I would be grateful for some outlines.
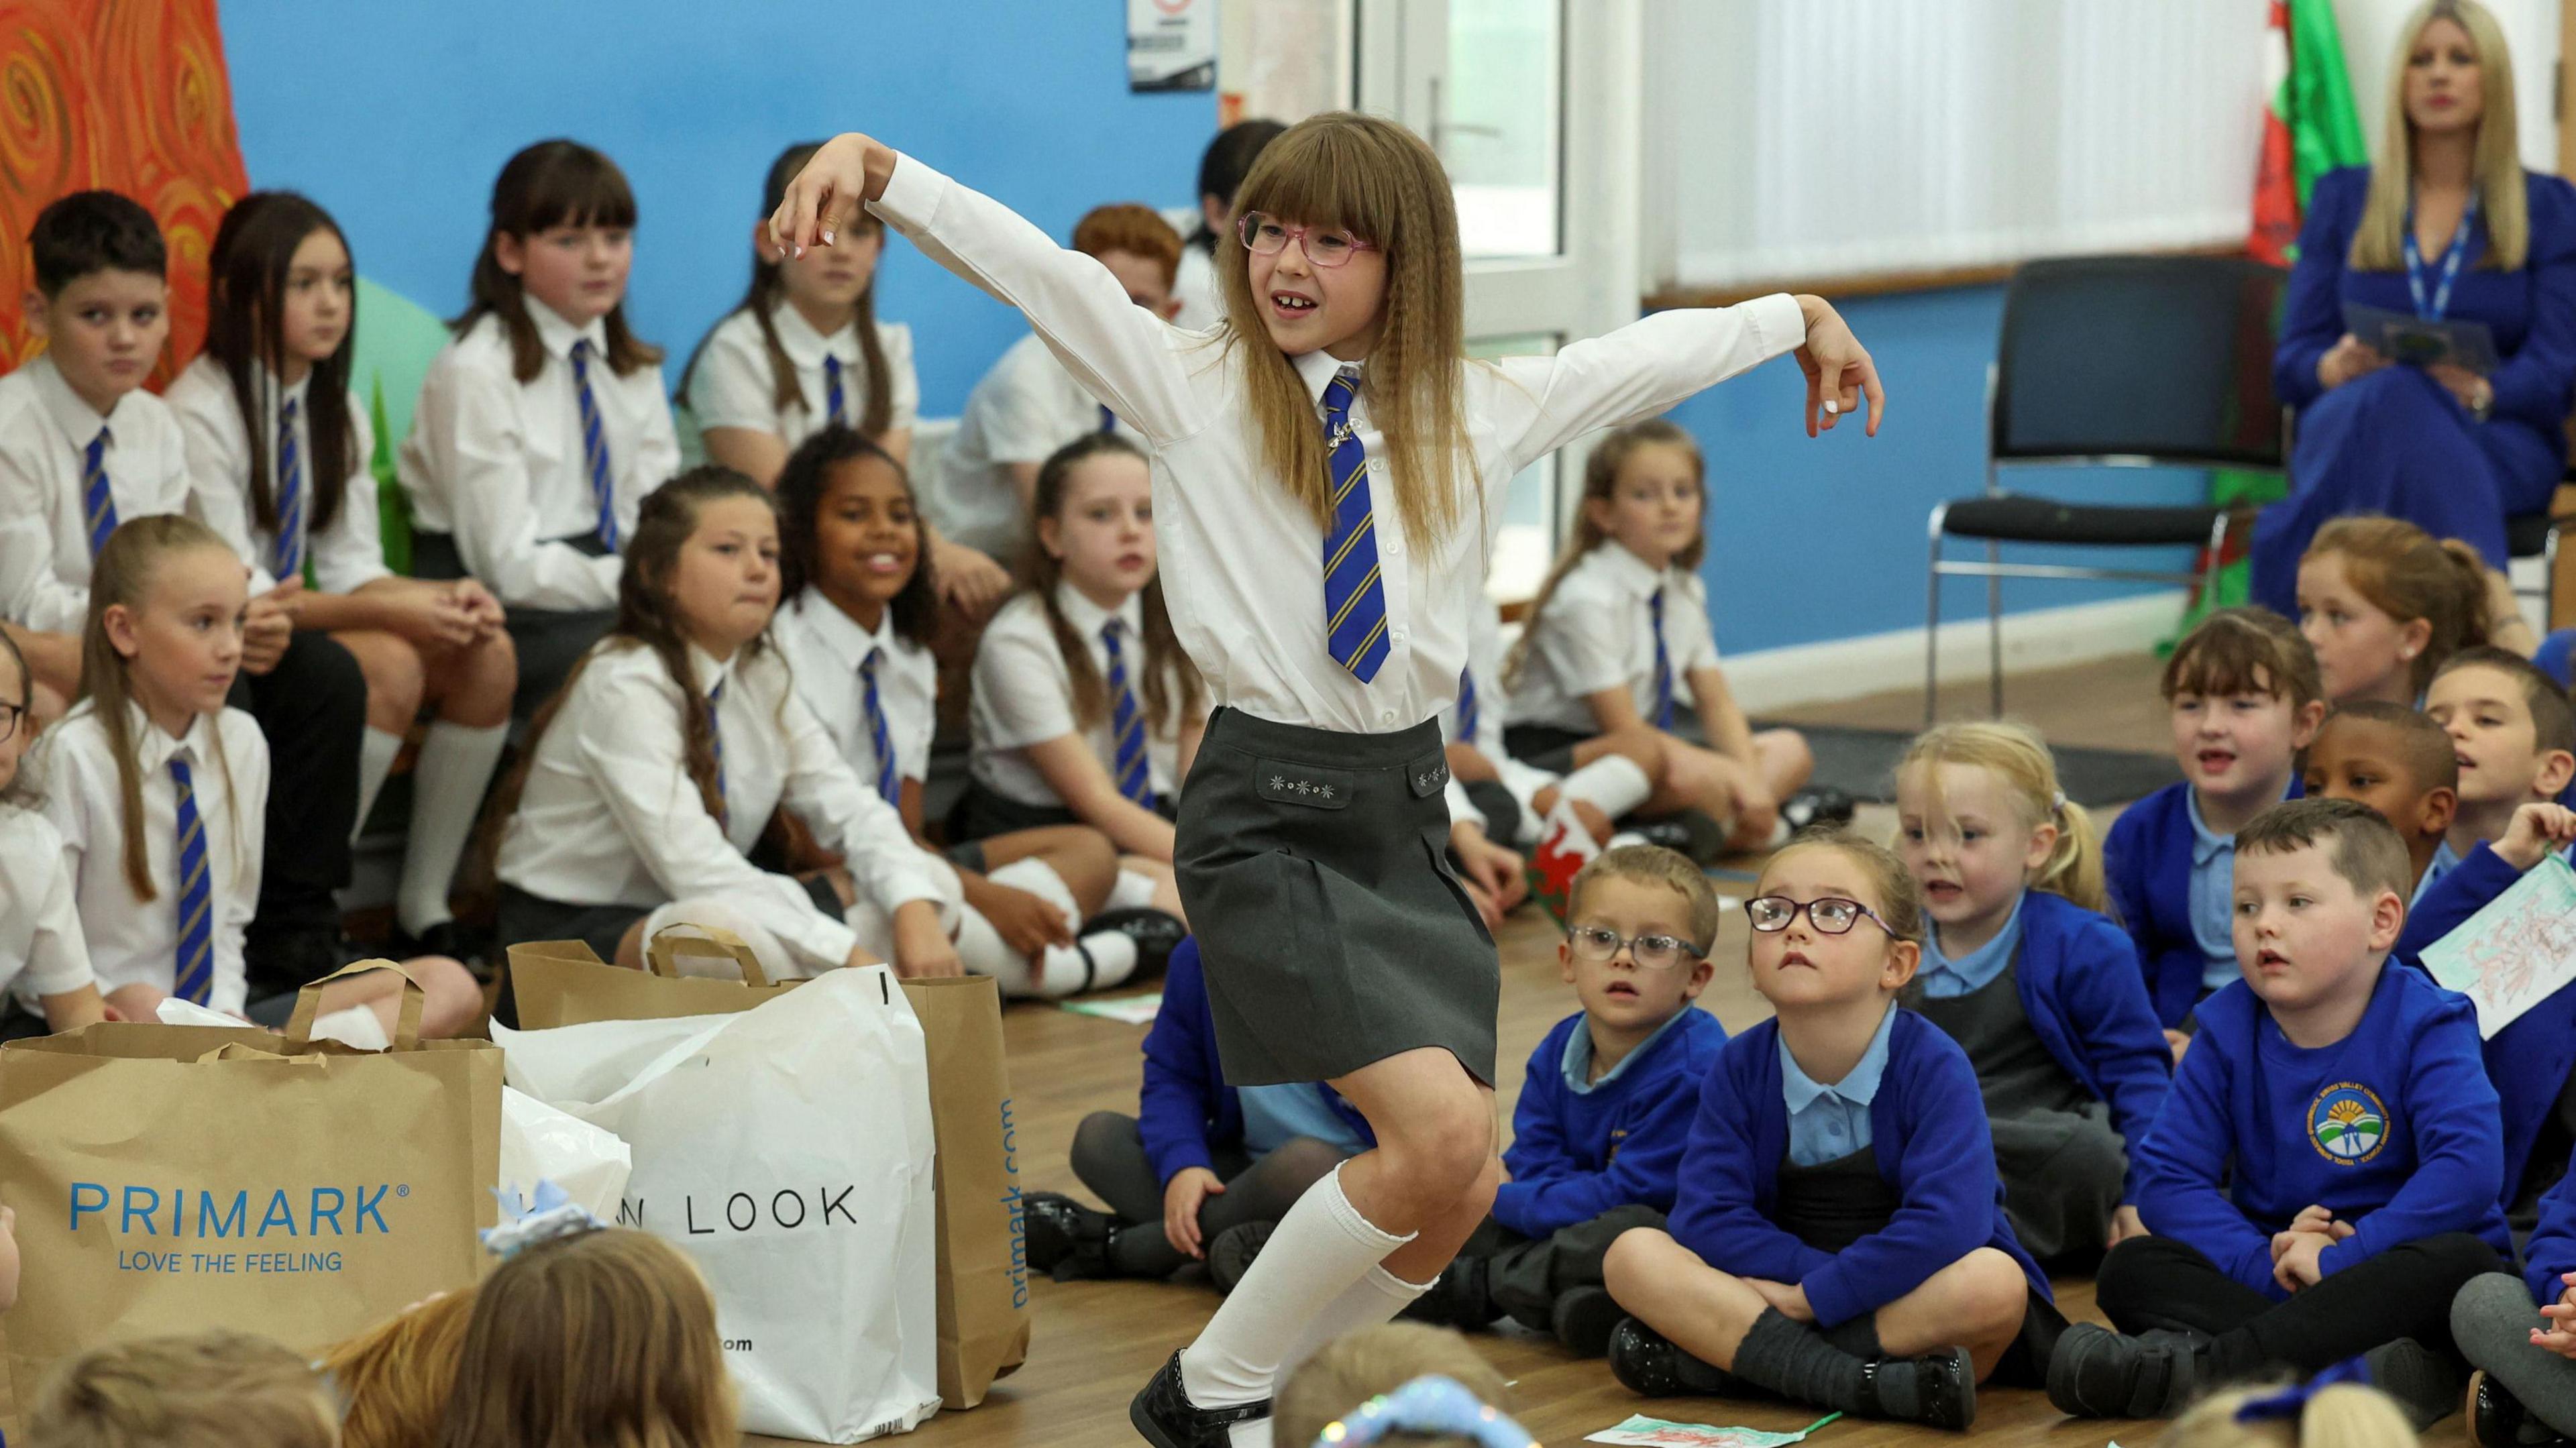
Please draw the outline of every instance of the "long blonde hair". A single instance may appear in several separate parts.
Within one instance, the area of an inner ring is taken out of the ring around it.
[[[1939,725],[1917,736],[1898,763],[1897,775],[1920,766],[1935,810],[1946,810],[1937,768],[1948,763],[1984,769],[2006,787],[2025,828],[2054,823],[2059,831],[2055,844],[2027,887],[2052,892],[2089,911],[2105,910],[2106,888],[2099,834],[2086,809],[2063,796],[2051,752],[2041,735],[2026,725],[2005,721],[1970,721]]]
[[[1456,527],[1473,484],[1463,402],[1463,263],[1451,184],[1437,156],[1421,138],[1393,121],[1334,111],[1297,123],[1263,149],[1235,198],[1236,215],[1256,211],[1307,225],[1345,230],[1382,249],[1386,266],[1382,332],[1361,375],[1361,396],[1378,429],[1406,539],[1426,552]],[[1289,358],[1272,345],[1251,288],[1248,251],[1232,229],[1218,239],[1215,263],[1227,312],[1223,343],[1243,353],[1246,395],[1266,469],[1327,530],[1333,514],[1326,446],[1313,395]]]
[[[1567,574],[1610,537],[1594,519],[1589,504],[1614,498],[1618,479],[1629,458],[1646,445],[1677,447],[1687,456],[1705,508],[1705,459],[1694,437],[1681,426],[1661,417],[1622,426],[1605,434],[1588,455],[1581,498],[1573,528],[1530,605],[1524,630],[1508,655],[1501,674],[1506,688],[1517,688],[1551,598]],[[1705,555],[1705,529],[1686,549],[1671,560],[1672,565],[1695,572]]]
[[[250,1443],[286,1448],[332,1448],[339,1442],[337,1416],[326,1388],[303,1358],[271,1340],[218,1328],[197,1334],[138,1339],[97,1347],[61,1364],[47,1379],[28,1415],[26,1441],[42,1448],[221,1448]]]
[[[2404,266],[2402,248],[2414,177],[2414,134],[2404,106],[2409,60],[2425,29],[2434,19],[2451,19],[2465,31],[2478,57],[2483,105],[2473,152],[2472,180],[2489,246],[2477,266],[2510,271],[2524,267],[2528,246],[2528,215],[2524,173],[2519,156],[2517,112],[2510,56],[2502,27],[2480,0],[2424,0],[2402,25],[2389,74],[2383,145],[2371,173],[2364,207],[2347,259],[2355,270],[2394,271]]]
[[[2270,1416],[2241,1422],[2236,1415],[2248,1400],[2278,1391],[2277,1387],[2258,1386],[2221,1391],[2201,1400],[2165,1429],[2156,1441],[2157,1448],[2414,1448],[2420,1439],[2394,1401],[2374,1387],[2341,1382],[2314,1391],[2295,1418]]]

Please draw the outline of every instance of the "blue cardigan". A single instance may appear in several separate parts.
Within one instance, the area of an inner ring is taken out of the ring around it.
[[[2576,1162],[2572,1162],[2570,1171],[2540,1200],[2537,1223],[2525,1249],[2526,1265],[2525,1280],[2537,1305],[2559,1303],[2569,1288],[2562,1275],[2576,1270]]]
[[[2016,967],[2018,994],[2025,1017],[2054,1060],[2085,1089],[2110,1107],[2114,1128],[2132,1148],[2149,1130],[2170,1088],[2172,1056],[2142,982],[2131,940],[2106,918],[2045,890],[2026,891],[2021,908],[2022,943]],[[2134,1203],[2137,1172],[2133,1161],[2122,1201]]]
[[[2511,1250],[2496,1193],[2502,1173],[2495,1094],[2478,1060],[2476,1023],[2470,1002],[2403,966],[2382,969],[2362,1021],[2343,1041],[2307,1052],[2288,1044],[2251,988],[2241,981],[2216,992],[2198,1007],[2199,1029],[2155,1127],[2133,1149],[2142,1182],[2139,1206],[2149,1231],[2192,1245],[2239,1282],[2279,1302],[2288,1296],[2273,1280],[2269,1240],[2310,1204],[2323,1204],[2358,1230],[2320,1258],[2327,1275],[2400,1244],[2450,1232],[2475,1232],[2508,1258]]]
[[[1586,1013],[1578,1011],[1556,1025],[1532,1054],[1514,1114],[1514,1143],[1503,1157],[1511,1178],[1498,1191],[1491,1213],[1505,1228],[1536,1240],[1624,1205],[1644,1205],[1669,1215],[1700,1084],[1728,1036],[1716,1017],[1685,1001],[1682,1016],[1588,1092],[1569,1088],[1562,1067],[1572,1034],[1585,1028]]]
[[[2482,1064],[2501,1102],[2502,1181],[2499,1200],[2510,1206],[2528,1170],[2532,1150],[2571,1072],[2576,1070],[2576,989],[2561,989],[2518,1017],[2494,1037],[2481,1043]],[[2421,967],[2417,953],[2461,925],[2521,877],[2483,841],[2431,887],[2410,912],[2392,959]]]
[[[1212,1015],[1206,995],[1198,947],[1193,936],[1174,949],[1166,968],[1161,1006],[1143,1044],[1144,1060],[1138,1127],[1147,1158],[1162,1184],[1189,1167],[1213,1170],[1213,1148],[1241,1142],[1245,1123],[1237,1091],[1224,1083]],[[1315,1087],[1365,1141],[1375,1142],[1365,1119],[1331,1088],[1318,1083]]]
[[[1668,1231],[1711,1266],[1735,1276],[1799,1284],[1823,1327],[1831,1328],[1908,1295],[1934,1274],[1980,1247],[1995,1246],[2020,1264],[2036,1293],[2048,1296],[2047,1279],[2017,1241],[2004,1214],[1989,1125],[1973,1069],[1957,1044],[1914,1012],[1899,1010],[1891,1032],[1888,1064],[1871,1107],[1872,1146],[1880,1177],[1896,1187],[1901,1206],[1886,1227],[1831,1255],[1812,1248],[1772,1220],[1789,1137],[1776,1020],[1763,1022],[1725,1044],[1704,1086],[1680,1170],[1680,1190]]]

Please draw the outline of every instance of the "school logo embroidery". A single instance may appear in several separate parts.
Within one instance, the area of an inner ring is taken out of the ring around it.
[[[2389,1128],[2382,1100],[2360,1083],[2340,1082],[2329,1085],[2313,1100],[2307,1121],[2313,1144],[2328,1160],[2355,1165],[2371,1160],[2384,1145]]]

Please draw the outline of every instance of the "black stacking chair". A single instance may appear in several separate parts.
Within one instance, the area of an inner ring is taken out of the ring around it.
[[[2007,291],[1997,360],[1989,369],[1989,461],[1986,492],[1937,505],[1929,516],[1925,714],[1935,717],[1940,593],[1945,576],[1987,579],[1992,709],[2002,713],[2001,583],[2006,578],[2139,580],[2189,586],[2204,582],[2191,575],[2121,567],[2005,562],[2002,544],[2128,548],[2200,544],[2217,557],[2230,532],[2252,516],[2211,505],[2141,506],[2095,503],[2006,491],[2002,470],[2025,466],[2198,467],[2280,472],[2285,468],[2288,417],[2269,378],[2286,273],[2245,257],[2087,257],[2034,262],[2018,268]],[[1983,543],[1982,559],[1946,559],[1945,543],[1953,539]]]

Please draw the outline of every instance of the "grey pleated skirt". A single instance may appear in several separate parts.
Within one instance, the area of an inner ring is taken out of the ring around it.
[[[1390,735],[1354,734],[1276,723],[1222,707],[1213,715],[1180,797],[1175,856],[1178,887],[1200,947],[1224,1075],[1235,1086],[1330,1080],[1407,1050],[1448,1049],[1479,1082],[1494,1082],[1500,975],[1495,945],[1448,862],[1447,762],[1436,719]]]

